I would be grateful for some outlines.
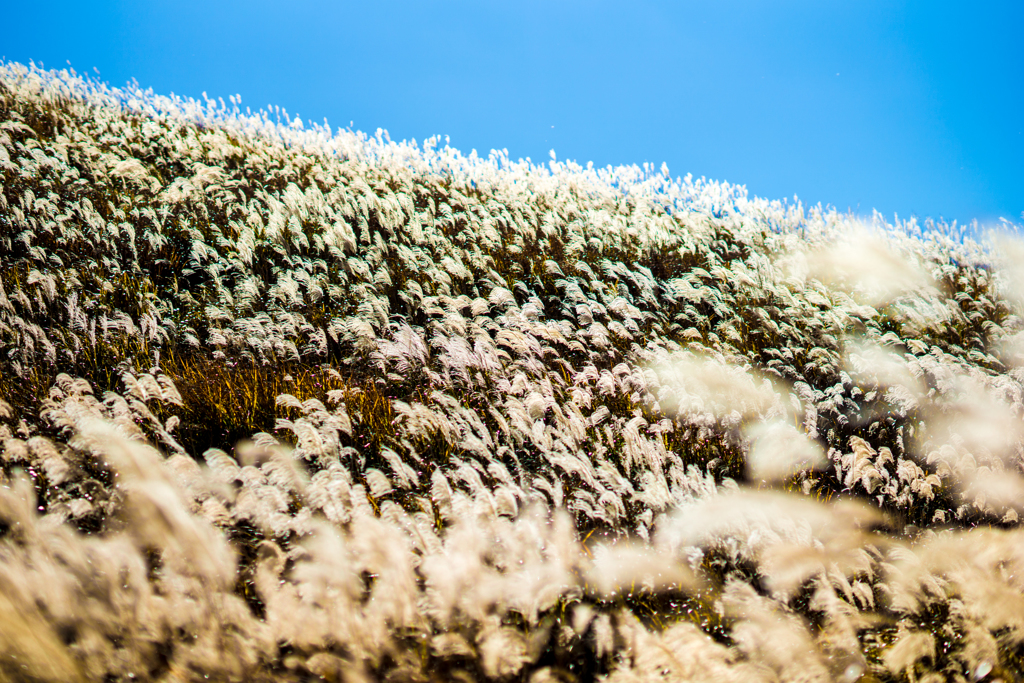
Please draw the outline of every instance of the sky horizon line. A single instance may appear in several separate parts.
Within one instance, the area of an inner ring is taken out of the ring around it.
[[[999,211],[979,212],[975,215],[946,217],[946,212],[939,210],[935,212],[907,210],[903,207],[897,208],[867,204],[868,209],[864,209],[865,202],[853,203],[839,199],[832,200],[828,197],[820,197],[821,193],[808,193],[793,187],[783,195],[758,188],[758,179],[750,180],[738,172],[713,174],[686,167],[684,173],[676,176],[681,178],[688,173],[694,176],[719,180],[747,190],[752,197],[789,202],[793,199],[808,207],[831,208],[842,214],[853,215],[865,220],[872,220],[877,211],[887,220],[895,222],[912,218],[924,223],[930,220],[938,224],[991,227],[1005,220],[1019,229],[1024,219],[1024,209],[1017,215]],[[585,167],[588,161],[601,168],[621,166],[641,166],[645,163],[650,163],[655,167],[665,164],[677,169],[679,160],[670,159],[668,153],[664,159],[640,159],[640,154],[630,159],[611,161],[584,156],[572,155],[572,145],[568,144],[570,150],[565,156],[556,144],[549,148],[561,161],[573,161]],[[470,139],[468,144],[460,144],[459,137],[467,135],[458,131],[436,132],[432,136],[449,139],[452,146],[468,155],[477,148]],[[265,110],[271,113],[277,108],[282,112],[295,112],[289,117],[300,117],[304,121],[310,121],[314,118],[308,115],[304,116],[300,109],[310,102],[293,104],[291,108],[283,108],[280,103],[268,103],[256,111]],[[114,79],[104,77],[104,70],[94,66],[84,68],[76,67],[69,57],[64,63],[83,75],[93,72],[103,83],[116,87]],[[407,134],[409,125],[398,125],[404,131],[394,134],[395,140],[424,141],[430,135]],[[150,89],[159,94],[164,89],[158,85],[148,85],[140,82],[145,76],[141,74],[129,76],[125,81],[126,85],[133,82],[143,89]],[[543,165],[547,156],[528,154],[508,153],[510,157],[520,160],[528,160],[537,165]],[[389,132],[395,128],[384,125],[366,128],[356,125],[355,119],[350,119],[346,128],[350,130],[360,130],[369,134],[378,128]],[[11,57],[3,56],[6,61],[35,62],[40,68],[53,69],[46,66],[46,60],[31,58],[25,61]],[[515,148],[517,140],[512,139],[508,144],[490,147],[482,156],[494,151],[509,150],[510,146]],[[215,92],[212,99],[239,96],[242,106],[251,106],[245,103],[248,98],[238,93],[226,95]],[[329,123],[332,117],[324,113],[323,120]],[[174,94],[175,89],[165,90],[168,94]],[[207,92],[203,90],[202,95],[206,96]],[[810,194],[812,199],[805,199]],[[585,150],[574,150],[581,153]],[[197,95],[189,95],[197,99]],[[550,140],[544,139],[545,144]]]

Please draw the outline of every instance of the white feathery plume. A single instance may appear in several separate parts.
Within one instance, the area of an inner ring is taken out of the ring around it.
[[[787,421],[775,420],[769,422],[755,423],[744,429],[744,436],[751,445],[746,458],[747,475],[750,479],[771,482],[785,479],[800,471],[822,468],[828,463],[821,446]]]
[[[614,544],[601,544],[592,549],[593,559],[584,572],[584,582],[603,599],[611,599],[618,595],[634,592],[656,592],[668,589],[688,592],[697,588],[698,583],[691,570],[674,555],[637,543],[622,542]]]
[[[895,243],[873,234],[863,226],[855,226],[840,236],[831,247],[809,254],[809,275],[824,283],[842,288],[849,287],[852,294],[858,302],[876,307],[886,304],[908,293],[934,293],[935,284],[931,276],[912,254],[895,252]]]

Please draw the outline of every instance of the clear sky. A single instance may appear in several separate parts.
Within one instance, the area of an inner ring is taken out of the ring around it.
[[[120,86],[132,78],[162,94],[241,96],[244,109],[276,104],[305,119],[373,133],[380,126],[396,140],[449,134],[452,145],[465,152],[507,148],[511,157],[546,161],[552,148],[560,158],[598,164],[667,163],[673,175],[692,174],[746,185],[752,195],[825,204],[867,215],[873,207],[885,214],[990,222],[1002,216],[1021,224],[1024,210],[1024,4],[1023,0],[933,1],[863,0],[708,0],[704,1],[504,0],[223,1],[209,0],[90,2],[9,2],[0,31],[0,56],[89,72],[95,66],[107,83]]]

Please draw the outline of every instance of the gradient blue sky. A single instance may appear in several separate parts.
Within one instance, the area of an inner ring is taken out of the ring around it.
[[[136,2],[20,2],[4,9],[0,54],[9,60],[100,71],[102,79],[116,86],[132,79],[163,94],[226,96],[237,93],[253,110],[274,103],[303,118],[371,132],[384,127],[395,140],[449,134],[452,145],[464,151],[507,148],[511,157],[546,161],[552,148],[560,158],[598,164],[667,163],[673,175],[694,174],[745,185],[755,195],[827,204],[866,215],[875,207],[884,214],[992,222],[1001,215],[1020,224],[1024,201],[1024,1],[967,2],[870,0],[718,0],[679,2],[577,0],[293,2],[189,0]]]

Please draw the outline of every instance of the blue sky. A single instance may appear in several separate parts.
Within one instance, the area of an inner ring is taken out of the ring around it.
[[[884,214],[992,222],[1001,215],[1020,224],[1024,195],[1024,1],[930,2],[805,0],[675,2],[578,0],[293,2],[190,0],[157,3],[139,1],[22,3],[5,9],[5,27],[0,30],[0,54],[9,60],[100,71],[102,79],[116,86],[132,79],[163,94],[226,96],[237,93],[253,110],[274,103],[303,118],[371,132],[384,127],[395,140],[449,134],[452,145],[464,151],[507,148],[511,157],[546,161],[551,148],[562,158],[598,164],[667,163],[673,175],[692,174],[746,185],[753,195],[831,205],[867,215],[874,207]]]

